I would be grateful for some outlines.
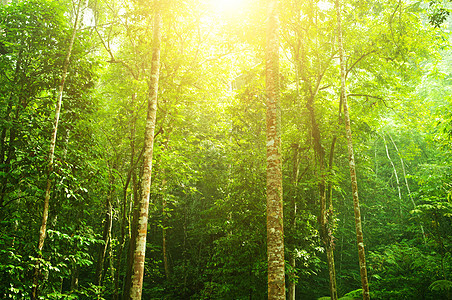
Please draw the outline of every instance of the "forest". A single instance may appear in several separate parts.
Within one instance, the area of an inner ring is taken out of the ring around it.
[[[67,0],[1,0],[0,7],[0,299],[335,299],[452,299],[452,15],[452,3],[444,0]]]

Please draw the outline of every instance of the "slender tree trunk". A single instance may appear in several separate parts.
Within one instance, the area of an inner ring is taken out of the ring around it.
[[[114,282],[115,290],[113,298],[115,300],[119,299],[119,287],[120,277],[121,263],[125,246],[126,236],[126,232],[128,216],[129,205],[128,196],[128,188],[129,186],[136,167],[135,164],[135,141],[136,117],[132,116],[130,123],[130,167],[128,171],[127,177],[123,189],[121,230],[120,240],[118,250],[116,265],[116,272]],[[134,107],[135,100],[137,95],[134,93],[131,98],[132,98],[132,102],[130,106]]]
[[[127,257],[126,272],[124,282],[123,295],[122,299],[129,299],[131,284],[133,268],[134,258],[134,254],[136,246],[137,224],[139,217],[139,210],[138,212],[140,198],[140,194],[139,185],[137,181],[137,175],[134,173],[132,177],[133,195],[132,201],[130,203],[129,215],[128,222],[128,227],[129,229],[127,233],[129,242],[128,249]]]
[[[401,194],[400,183],[397,171],[393,162],[390,156],[388,147],[386,141],[386,140],[383,135],[383,139],[387,157],[393,169],[394,175],[395,175],[398,192],[399,204],[399,210],[400,218],[402,215],[402,198]]]
[[[165,273],[166,280],[169,281],[170,277],[170,271],[168,258],[167,241],[167,224],[168,218],[167,211],[167,199],[166,195],[167,191],[167,177],[165,168],[163,167],[161,172],[162,174],[162,184],[161,182],[162,190],[162,245],[162,249],[163,261]],[[168,147],[169,135],[164,144],[163,152],[167,151]]]
[[[349,111],[347,100],[345,76],[346,76],[345,57],[342,34],[341,21],[341,9],[339,0],[335,0],[335,4],[337,13],[337,31],[340,61],[341,79],[341,98],[343,105],[345,121],[345,125],[347,142],[349,159],[349,164],[351,179],[352,190],[354,207],[355,223],[358,248],[359,262],[362,287],[363,295],[363,299],[366,300],[370,299],[366,265],[364,244],[361,219],[361,215],[359,201],[357,179],[356,175],[354,154],[352,140]]]
[[[44,203],[43,214],[39,235],[38,250],[38,257],[42,256],[42,251],[46,235],[46,231],[49,209],[50,192],[52,183],[51,176],[53,169],[55,146],[56,142],[59,119],[62,103],[63,92],[68,69],[73,46],[75,40],[78,24],[82,0],[78,0],[77,9],[72,31],[72,35],[70,41],[63,65],[62,76],[59,86],[58,96],[55,114],[53,132],[51,138],[47,169],[47,180]],[[37,299],[39,270],[39,262],[36,266],[33,278],[33,284],[31,296],[31,300]]]
[[[111,241],[112,217],[113,210],[112,209],[113,185],[113,177],[110,171],[110,190],[109,194],[106,199],[106,204],[105,202],[106,213],[104,222],[103,237],[104,244],[100,245],[96,270],[96,282],[99,287],[102,283],[102,279],[103,275],[104,265],[107,250]]]
[[[133,181],[134,188],[132,208],[131,214],[133,214],[132,219],[129,225],[129,241],[127,257],[126,273],[124,283],[123,299],[130,299],[130,294],[132,283],[132,278],[134,262],[134,254],[136,247],[136,240],[138,227],[137,224],[139,217],[139,200],[140,202],[138,187],[135,178],[132,178],[134,182]]]
[[[156,119],[160,58],[160,49],[162,20],[157,2],[157,5],[154,19],[153,50],[151,69],[151,76],[148,99],[148,109],[145,134],[145,145],[144,162],[142,178],[141,195],[138,211],[139,213],[137,225],[136,246],[133,259],[133,269],[129,299],[141,299],[142,291],[146,245],[146,239],[148,218],[149,202],[151,179],[152,163],[155,127]]]
[[[162,213],[163,217],[162,226],[162,250],[164,267],[166,279],[168,282],[170,278],[170,272],[168,259],[167,242],[167,218],[166,209],[167,205],[166,198],[166,189],[167,181],[165,177],[162,181],[162,188],[163,192],[162,199]]]
[[[266,82],[267,104],[267,245],[268,267],[268,299],[285,299],[285,276],[284,253],[283,212],[282,185],[281,133],[281,114],[279,96],[279,31],[278,0],[267,0],[267,14],[268,20],[266,48]]]
[[[402,157],[399,151],[397,146],[394,141],[392,137],[388,134],[389,137],[400,159],[403,173],[405,184],[407,189],[408,195],[412,203],[414,210],[417,207],[415,202],[411,194],[411,192],[406,175],[405,165]],[[426,242],[426,237],[425,232],[423,226],[420,221],[420,230],[422,234],[424,245]]]
[[[336,273],[335,269],[334,250],[334,245],[332,228],[334,227],[334,214],[332,196],[332,185],[330,180],[328,186],[325,192],[326,205],[328,205],[328,209],[325,214],[325,219],[326,223],[325,226],[327,238],[327,244],[326,249],[329,274],[330,284],[330,291],[331,299],[334,300],[338,299],[337,290]],[[333,161],[336,138],[334,135],[331,145],[328,169],[328,174],[331,176]]]
[[[166,173],[165,166],[162,165],[161,173],[162,181],[161,185],[162,197],[162,249],[163,261],[165,273],[166,280],[169,281],[170,277],[170,270],[168,257],[167,242],[167,225],[168,221],[167,206],[167,177]],[[163,146],[163,153],[166,153],[168,149],[168,145],[170,137],[170,130],[166,139]]]
[[[319,191],[320,201],[320,209],[319,214],[320,218],[320,231],[321,239],[326,250],[329,275],[329,283],[331,299],[336,300],[337,296],[336,280],[335,273],[332,234],[330,231],[331,225],[328,221],[332,219],[329,215],[327,209],[327,192],[326,177],[327,177],[325,165],[325,150],[321,143],[320,129],[317,122],[316,122],[314,106],[314,95],[311,95],[307,101],[306,106],[310,114],[311,124],[311,133],[314,144],[314,148],[317,164],[318,162],[318,171],[320,175]],[[330,163],[333,160],[330,156]],[[331,213],[332,215],[332,208]]]
[[[20,109],[21,105],[16,105],[15,118],[12,120],[10,116],[12,113],[13,107],[15,106],[13,100],[13,93],[14,92],[10,91],[9,100],[7,105],[6,112],[4,118],[5,123],[12,121],[12,126],[9,130],[9,136],[8,151],[6,151],[6,138],[8,129],[5,125],[0,136],[0,170],[6,174],[10,173],[9,172],[10,167],[10,163],[12,157],[15,153],[15,147],[14,147],[16,131],[15,122],[17,122],[19,118]],[[0,198],[0,209],[5,205],[4,200],[7,192],[8,180],[8,176],[4,176],[4,177],[1,183]],[[13,82],[17,83],[22,64],[22,49],[19,53],[15,66],[14,78]],[[8,156],[5,159],[5,154]],[[2,214],[0,217],[4,218]]]
[[[292,231],[295,236],[297,228],[296,223],[297,207],[296,196],[299,171],[299,145],[294,143],[293,147],[294,151],[292,165],[292,177],[291,179],[293,187],[293,192],[291,204],[292,208],[292,213],[290,222],[292,226]],[[289,282],[288,291],[288,300],[296,300],[296,282],[295,278],[292,278]],[[291,254],[290,261],[290,265],[293,272],[293,277],[296,275],[296,253],[295,246]]]
[[[74,262],[72,263],[71,272],[71,291],[78,289],[79,279],[79,269],[76,263]]]

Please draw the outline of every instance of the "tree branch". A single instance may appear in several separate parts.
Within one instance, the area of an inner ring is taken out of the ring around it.
[[[375,49],[369,52],[365,53],[354,62],[346,71],[345,78],[347,78],[350,71],[362,60],[367,56],[373,53],[377,52],[377,49]]]

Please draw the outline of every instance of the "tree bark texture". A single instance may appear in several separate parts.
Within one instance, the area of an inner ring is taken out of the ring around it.
[[[78,0],[77,9],[71,37],[65,59],[63,63],[62,77],[59,86],[57,103],[55,113],[54,123],[49,150],[49,154],[47,168],[47,180],[45,194],[43,213],[39,234],[38,249],[38,257],[43,256],[41,254],[46,236],[46,231],[49,209],[50,195],[52,182],[51,178],[51,174],[53,171],[54,156],[59,120],[62,103],[63,92],[68,69],[73,46],[76,36],[80,13],[82,0]],[[39,268],[39,263],[35,269],[32,288],[31,299],[37,299]]]
[[[133,258],[133,269],[131,281],[131,285],[129,299],[141,299],[144,270],[148,216],[152,166],[154,138],[156,118],[158,89],[160,61],[160,49],[162,21],[157,3],[154,19],[153,48],[149,91],[148,98],[148,109],[145,133],[145,143],[144,162],[141,186],[141,196],[138,208],[138,216],[135,247]]]
[[[363,297],[364,300],[370,299],[366,265],[364,244],[361,219],[361,215],[359,201],[357,180],[353,147],[349,110],[347,100],[345,75],[346,77],[345,55],[343,45],[341,22],[341,8],[339,0],[335,0],[335,3],[337,15],[337,31],[340,61],[341,97],[344,111],[346,135],[349,160],[349,167],[350,171],[354,208],[355,223],[358,249],[359,263],[362,287]]]
[[[267,19],[266,63],[267,123],[267,189],[267,246],[268,268],[268,299],[285,299],[285,276],[284,253],[283,212],[282,189],[282,170],[281,147],[281,115],[279,95],[279,33],[278,0],[267,0]]]

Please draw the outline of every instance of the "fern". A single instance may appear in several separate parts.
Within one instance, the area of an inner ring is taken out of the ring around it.
[[[433,291],[449,291],[452,287],[452,281],[446,280],[438,280],[434,282],[428,287]]]

